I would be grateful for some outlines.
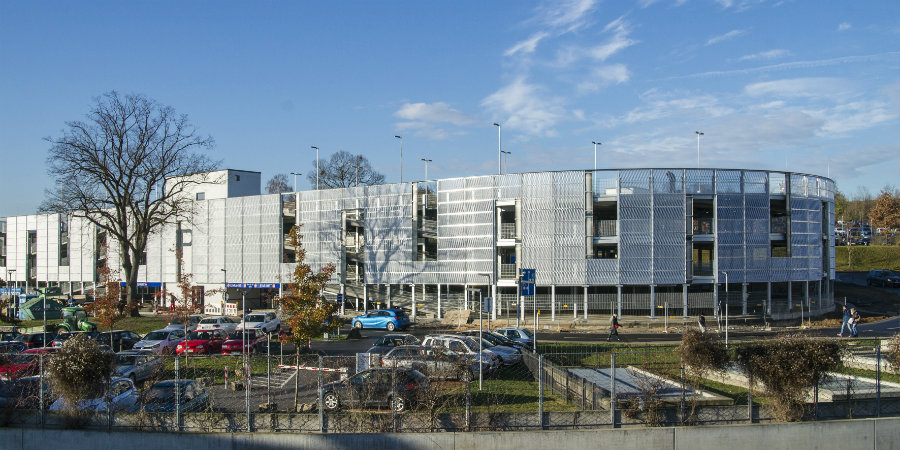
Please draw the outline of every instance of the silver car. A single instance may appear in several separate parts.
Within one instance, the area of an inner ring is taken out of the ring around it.
[[[432,379],[455,379],[463,381],[468,381],[473,379],[478,370],[478,364],[471,358],[456,353],[442,347],[429,347],[418,345],[401,345],[390,350],[381,360],[383,366],[387,367],[408,368],[417,370]]]
[[[177,346],[185,338],[185,332],[181,329],[167,329],[156,330],[149,333],[134,345],[133,350],[144,350],[151,351],[158,354],[174,354]]]
[[[163,360],[160,356],[148,352],[134,351],[124,351],[116,354],[114,364],[114,372],[115,376],[131,379],[134,382],[140,382],[144,380],[156,377],[162,374],[165,364]]]

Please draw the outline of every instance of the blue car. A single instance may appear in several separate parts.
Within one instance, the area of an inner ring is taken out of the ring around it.
[[[375,310],[371,311],[367,314],[355,317],[352,321],[353,328],[361,329],[364,328],[383,328],[389,331],[393,331],[397,329],[405,329],[411,325],[409,317],[403,310],[395,309],[384,309],[380,310]]]

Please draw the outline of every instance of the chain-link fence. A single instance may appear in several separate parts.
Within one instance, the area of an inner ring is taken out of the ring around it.
[[[144,356],[111,383],[109,389],[98,398],[78,400],[74,408],[54,395],[50,378],[42,375],[40,356],[30,376],[3,375],[0,425],[30,427],[70,427],[177,431],[248,431],[399,432],[555,429],[643,425],[649,426],[743,423],[773,420],[767,399],[735,365],[723,372],[699,377],[685,370],[672,346],[614,347],[602,345],[542,345],[538,354],[525,349],[520,356],[496,365],[433,354],[425,355],[408,364],[375,355],[333,356],[269,353],[246,356]],[[808,393],[804,420],[893,416],[900,415],[900,377],[894,368],[888,366],[877,342],[849,346],[841,369],[831,373]]]

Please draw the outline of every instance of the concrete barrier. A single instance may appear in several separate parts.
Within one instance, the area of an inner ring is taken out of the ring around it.
[[[322,450],[356,448],[378,449],[545,449],[549,450],[610,448],[618,450],[641,449],[685,450],[716,450],[726,447],[730,450],[761,449],[772,450],[806,448],[845,450],[861,449],[894,450],[900,448],[900,418],[888,418],[822,422],[718,426],[709,427],[631,428],[569,431],[365,434],[275,433],[181,433],[113,432],[48,429],[0,429],[0,448],[14,450],[57,448],[73,449],[124,448],[136,450],[189,448],[193,450],[282,449],[313,449]]]

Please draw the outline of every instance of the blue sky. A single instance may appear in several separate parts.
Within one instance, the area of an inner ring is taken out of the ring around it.
[[[316,145],[324,158],[338,150],[364,154],[389,182],[400,180],[399,135],[404,136],[404,180],[424,178],[423,158],[431,159],[429,178],[497,173],[497,129],[492,123],[501,121],[503,148],[511,152],[504,172],[592,168],[594,139],[600,141],[598,168],[697,166],[696,130],[702,131],[701,164],[705,167],[778,169],[832,176],[846,194],[862,187],[876,194],[886,184],[900,187],[900,1],[711,1],[429,1],[228,2],[0,1],[0,217],[33,213],[45,195],[47,136],[59,136],[67,121],[82,119],[96,96],[111,90],[144,94],[174,108],[217,142],[211,155],[225,167],[260,171],[264,181],[276,173],[313,171]],[[297,188],[310,188],[304,176]]]

